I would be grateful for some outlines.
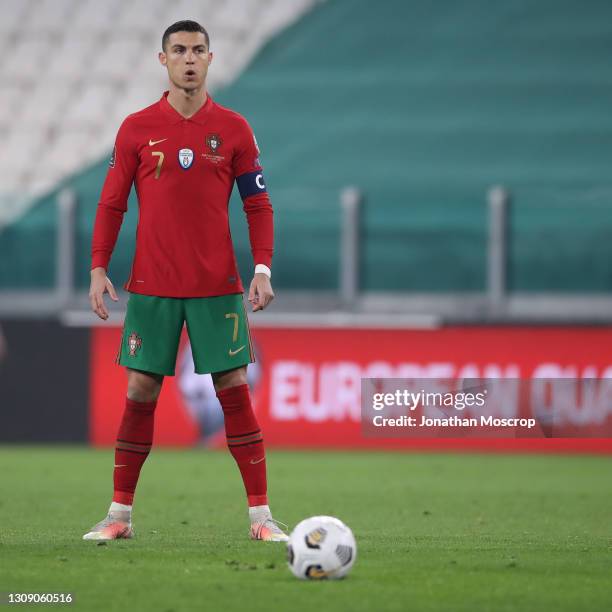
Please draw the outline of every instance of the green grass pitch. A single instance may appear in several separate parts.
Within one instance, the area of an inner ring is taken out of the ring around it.
[[[228,452],[154,450],[143,470],[134,512],[135,539],[102,545],[82,541],[80,536],[106,513],[111,491],[112,452],[75,448],[1,447],[0,456],[1,483],[0,592],[73,592],[76,601],[68,609],[92,610],[213,611],[452,611],[612,611],[612,461],[609,457],[373,453],[269,452],[269,479],[272,507],[277,517],[291,525],[315,513],[335,515],[352,527],[358,543],[358,558],[352,574],[344,581],[304,582],[296,580],[285,566],[285,545],[248,541],[242,484]]]

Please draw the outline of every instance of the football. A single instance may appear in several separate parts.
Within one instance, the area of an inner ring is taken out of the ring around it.
[[[294,529],[291,534],[287,545],[288,563],[291,572],[298,578],[306,580],[337,579],[345,577],[349,572],[354,564],[357,550],[354,536],[350,528],[337,518],[326,516],[314,516],[301,521]]]

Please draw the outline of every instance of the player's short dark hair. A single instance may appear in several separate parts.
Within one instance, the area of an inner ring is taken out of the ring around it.
[[[162,48],[164,51],[170,35],[177,32],[201,32],[205,38],[207,48],[210,49],[210,41],[209,34],[203,26],[192,20],[181,20],[169,26],[165,31],[162,37]]]

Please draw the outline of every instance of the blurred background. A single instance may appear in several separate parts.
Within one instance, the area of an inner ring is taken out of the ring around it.
[[[543,374],[574,378],[612,376],[612,186],[610,160],[612,141],[612,79],[610,73],[612,4],[603,0],[493,3],[482,0],[416,2],[351,0],[133,0],[127,3],[116,0],[0,0],[0,137],[0,440],[6,442],[86,442],[105,446],[113,443],[125,391],[125,374],[114,364],[127,296],[123,293],[108,322],[102,323],[88,309],[90,240],[97,203],[117,129],[125,116],[156,101],[166,88],[166,73],[156,60],[165,27],[180,19],[195,19],[209,30],[214,59],[208,78],[213,99],[245,115],[255,130],[275,212],[276,244],[272,277],[277,297],[271,309],[251,317],[259,362],[249,373],[257,409],[270,446],[307,447],[433,446],[599,450],[606,445],[595,440],[422,441],[365,439],[360,430],[360,382],[363,377],[401,376],[411,365],[425,377],[443,369],[444,376],[530,378]],[[222,417],[208,377],[195,376],[188,341],[183,339],[175,378],[166,381],[155,440],[161,445],[222,445]],[[118,288],[129,276],[138,210],[134,192],[108,274]],[[242,205],[235,192],[230,206],[233,237],[243,280],[250,280],[252,265]],[[607,405],[584,423],[591,438],[610,412]],[[567,414],[578,414],[584,407],[578,398]]]

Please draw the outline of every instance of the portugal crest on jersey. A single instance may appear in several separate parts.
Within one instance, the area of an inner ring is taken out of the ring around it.
[[[206,137],[206,144],[208,149],[210,153],[215,154],[217,153],[222,144],[222,141],[218,134],[208,134]]]
[[[187,148],[179,150],[178,156],[179,162],[182,168],[186,170],[190,168],[193,162],[194,158],[194,154],[192,150]]]

